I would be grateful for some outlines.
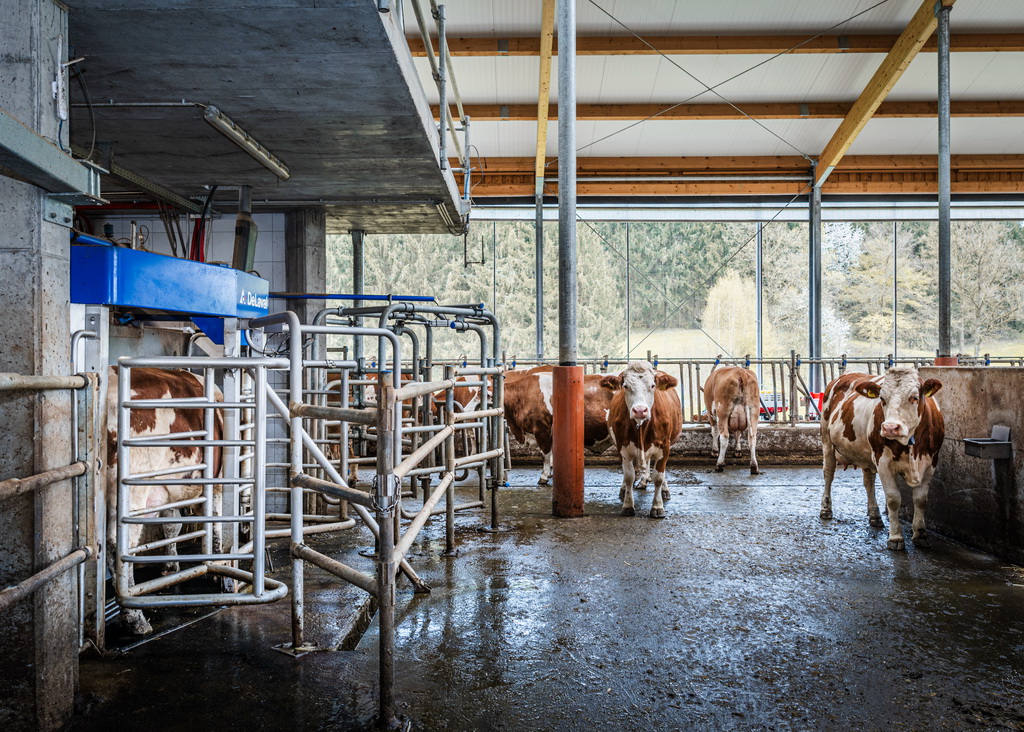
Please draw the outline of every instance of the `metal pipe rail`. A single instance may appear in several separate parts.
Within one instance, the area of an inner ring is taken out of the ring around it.
[[[4,611],[45,584],[85,561],[92,556],[92,550],[88,547],[80,547],[17,585],[12,586],[0,591],[0,612]]]
[[[92,422],[95,404],[87,389],[96,382],[86,374],[62,375],[28,375],[6,372],[0,374],[0,391],[86,390],[84,402],[72,405],[70,416],[72,438],[71,463],[23,478],[13,478],[0,481],[0,502],[41,489],[60,482],[86,476],[85,486],[75,485],[72,490],[72,535],[69,543],[76,548],[16,585],[0,590],[0,612],[4,611],[49,582],[84,563],[96,554],[97,541],[93,531],[84,527],[83,514],[91,507],[94,487],[89,479],[90,472],[95,469],[95,444],[86,446],[85,453],[93,457],[82,460],[79,408],[83,405],[88,412],[87,421]],[[77,609],[80,624],[84,618],[85,600],[84,576],[80,568],[77,577]],[[75,333],[72,339],[72,356],[80,339],[96,335],[89,331]],[[84,626],[80,625],[78,632],[80,645]],[[85,435],[93,434],[92,429],[87,427]]]
[[[30,492],[64,480],[79,476],[84,475],[88,468],[87,463],[79,461],[63,467],[53,469],[22,479],[14,478],[0,481],[0,502],[15,496]]]
[[[117,416],[118,420],[117,551],[115,557],[115,591],[123,608],[259,604],[277,600],[287,595],[287,585],[266,576],[266,401],[262,396],[266,387],[268,370],[285,368],[290,362],[282,358],[133,357],[119,359]],[[202,384],[203,397],[157,400],[129,398],[132,368],[193,369]],[[133,409],[157,409],[170,407],[202,411],[203,428],[186,432],[131,438],[129,427]],[[185,446],[203,451],[197,464],[130,474],[133,452]],[[154,594],[172,586],[207,574],[220,575],[252,587],[248,593],[203,592],[196,594]],[[186,491],[163,505],[131,509],[132,490],[148,486],[186,486]],[[256,385],[239,401],[219,400],[215,383],[219,371],[237,372]],[[143,525],[178,526],[195,523],[198,529],[131,547],[130,527]],[[156,580],[134,584],[133,565],[172,562],[191,564]],[[242,477],[227,477],[214,471],[215,451],[219,447],[250,467],[233,473]],[[218,548],[216,540],[231,529],[233,538],[244,526],[251,534],[246,550],[232,547],[235,538]],[[217,436],[215,415],[229,410],[239,412],[239,419],[222,420],[227,433]],[[200,551],[178,555],[177,544],[200,540]],[[200,512],[189,516],[157,515],[189,507]],[[221,509],[225,489],[236,486],[241,490],[230,492],[231,504]],[[190,472],[197,473],[202,477],[168,478]],[[239,561],[249,563],[249,570],[232,566]],[[239,492],[247,491],[244,509]],[[163,548],[169,551],[141,556]]]

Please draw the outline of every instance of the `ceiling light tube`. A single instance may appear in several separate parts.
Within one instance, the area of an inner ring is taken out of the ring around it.
[[[205,107],[204,116],[206,121],[236,144],[243,150],[283,180],[290,178],[290,172],[285,164],[261,145],[217,108],[213,105]]]

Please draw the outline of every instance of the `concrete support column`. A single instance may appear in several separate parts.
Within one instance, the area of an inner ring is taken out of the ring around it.
[[[286,213],[286,287],[290,293],[323,293],[326,289],[326,214],[323,208],[309,208]],[[311,323],[316,313],[325,307],[325,300],[321,299],[289,301],[289,308],[297,313],[301,322],[307,324]]]
[[[43,221],[44,192],[34,186],[0,176],[0,277],[5,284],[0,290],[0,305],[5,321],[5,347],[0,349],[0,371],[40,375],[70,374],[69,291],[69,229]],[[78,674],[77,571],[67,572],[0,615],[0,724],[5,730],[58,729],[70,719]],[[46,0],[0,0],[3,31],[0,36],[0,105],[27,126],[47,138],[67,140],[67,123],[61,131],[50,86],[56,76],[57,58],[67,59],[67,15],[61,7]],[[0,587],[16,584],[68,554],[72,548],[72,482],[66,481],[0,503]],[[72,462],[70,410],[74,402],[69,391],[36,392],[0,392],[0,423],[5,437],[0,455],[0,479],[25,477]]]

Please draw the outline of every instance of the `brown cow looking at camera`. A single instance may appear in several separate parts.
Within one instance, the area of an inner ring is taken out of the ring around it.
[[[832,519],[831,486],[837,464],[863,468],[864,485],[867,493],[869,524],[876,527],[883,525],[875,498],[874,486],[876,473],[881,477],[889,518],[889,550],[904,550],[905,546],[899,516],[901,497],[896,478],[901,475],[912,490],[914,507],[912,539],[916,547],[929,547],[924,518],[929,486],[944,438],[944,420],[938,405],[932,397],[941,389],[941,382],[931,378],[922,383],[914,366],[894,366],[884,375],[848,373],[830,383],[825,390],[821,430],[824,464],[824,489],[820,513],[822,519]]]
[[[204,386],[201,378],[187,371],[137,367],[131,369],[131,400],[204,398]],[[196,465],[195,469],[166,476],[175,480],[203,477],[204,451],[200,446],[188,447],[187,443],[176,447],[130,447],[130,472],[134,475],[154,473]],[[107,405],[108,430],[106,495],[108,519],[108,563],[112,571],[120,560],[116,547],[118,438],[117,429],[118,389],[118,367],[112,365],[109,370]],[[203,432],[205,410],[176,407],[151,409],[132,409],[130,413],[130,438],[147,437],[186,432]],[[154,485],[129,486],[129,506],[122,508],[122,515],[137,514],[148,507],[156,510],[142,516],[176,516],[177,509],[159,510],[166,504],[196,498],[203,494],[203,485]],[[152,627],[140,609],[124,608],[123,617],[130,630],[139,635],[152,633]],[[143,524],[129,524],[129,548],[138,547],[142,538]],[[214,411],[214,433],[209,439],[223,439],[223,418],[221,409]],[[182,523],[162,524],[163,537],[168,539],[180,535]],[[213,475],[221,476],[221,447],[214,447]],[[218,485],[214,491],[214,514],[220,514],[220,490]],[[128,584],[134,585],[133,563],[128,563]],[[167,573],[178,571],[177,562],[166,564]],[[176,554],[176,544],[171,543],[164,550],[169,554]],[[219,529],[215,535],[214,552],[219,552]],[[216,389],[215,400],[222,401],[222,395]]]
[[[736,434],[738,448],[739,435],[746,429],[750,450],[750,472],[752,476],[759,473],[756,454],[757,427],[760,411],[760,397],[757,379],[753,372],[745,368],[734,366],[723,366],[714,369],[704,382],[703,393],[712,435],[712,453],[717,455],[716,472],[723,471],[730,436]]]
[[[504,391],[504,409],[506,423],[510,432],[520,443],[537,447],[545,457],[538,485],[547,485],[551,476],[552,424],[552,401],[553,377],[549,367],[539,367],[530,373],[513,380],[506,380]],[[602,454],[612,443],[612,437],[609,431],[607,416],[613,394],[602,386],[602,374],[584,375],[583,391],[584,403],[584,446],[594,454]]]
[[[663,501],[670,497],[664,476],[671,446],[679,437],[682,429],[681,404],[675,387],[678,382],[675,377],[655,369],[649,362],[631,362],[621,374],[604,376],[600,384],[606,389],[615,391],[609,410],[608,423],[621,457],[623,470],[623,481],[620,496],[623,502],[622,515],[635,515],[633,489],[637,465],[647,465],[654,459],[654,479],[655,487],[650,518],[665,518]]]

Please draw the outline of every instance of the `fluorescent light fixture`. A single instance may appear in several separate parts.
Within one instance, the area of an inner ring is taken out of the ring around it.
[[[256,141],[252,137],[214,106],[207,106],[204,112],[205,120],[236,144],[243,150],[283,180],[290,178],[290,172],[285,164]]]

